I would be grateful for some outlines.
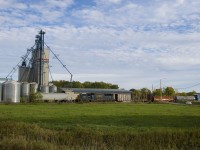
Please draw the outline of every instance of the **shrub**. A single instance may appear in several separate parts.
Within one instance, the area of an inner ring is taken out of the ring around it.
[[[41,93],[37,92],[36,93],[32,92],[31,91],[29,98],[29,102],[33,103],[41,101],[43,97],[42,97]]]

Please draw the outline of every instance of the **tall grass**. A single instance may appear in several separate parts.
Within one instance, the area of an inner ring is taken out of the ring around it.
[[[168,150],[175,149],[200,149],[200,110],[198,106],[193,106],[157,104],[116,104],[112,103],[113,104],[42,104],[30,104],[4,105],[0,105],[0,149],[6,149],[33,150],[38,149],[45,150],[70,149],[75,150],[80,149],[91,150],[95,149],[108,150],[133,149],[140,150],[163,149]]]
[[[95,149],[99,149],[103,150],[112,149],[120,150],[125,149],[134,149],[139,150],[154,149],[164,149],[168,150],[175,149],[173,150],[186,149],[191,149],[196,150],[200,149],[200,130],[188,130],[166,131],[161,132],[157,131],[140,133],[118,132],[119,133],[111,132],[99,132],[84,128],[78,128],[71,130],[53,130],[42,128],[35,124],[20,123],[10,122],[0,122],[0,149],[30,150],[34,149],[41,150],[72,149]]]

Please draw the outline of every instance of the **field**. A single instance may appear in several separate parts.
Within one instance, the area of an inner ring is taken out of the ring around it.
[[[88,103],[84,104],[0,104],[0,149],[53,149],[117,149],[200,149],[200,107],[198,106],[177,105],[167,104],[145,104],[123,103]]]

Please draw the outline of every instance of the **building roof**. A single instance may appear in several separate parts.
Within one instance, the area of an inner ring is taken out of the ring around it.
[[[83,88],[60,88],[61,91],[72,91],[78,93],[97,93],[110,94],[114,94],[125,93],[129,93],[130,95],[131,91],[130,91],[119,89],[97,89]]]
[[[194,100],[196,98],[193,96],[176,96],[177,100]]]

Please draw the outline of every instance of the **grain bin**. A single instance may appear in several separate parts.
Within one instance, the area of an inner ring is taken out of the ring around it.
[[[53,85],[52,84],[49,88],[49,93],[57,93],[57,86]]]
[[[49,93],[49,86],[46,85],[42,85],[41,88],[41,92],[44,93]]]
[[[30,93],[30,83],[25,82],[21,84],[21,97],[29,97]]]
[[[30,93],[36,93],[38,88],[38,84],[36,82],[32,82],[31,84],[30,82]]]
[[[3,102],[7,102],[16,103],[20,102],[20,83],[19,83],[15,81],[7,81],[5,82],[4,82],[2,87],[3,89]]]

